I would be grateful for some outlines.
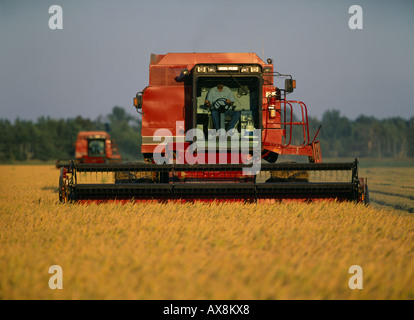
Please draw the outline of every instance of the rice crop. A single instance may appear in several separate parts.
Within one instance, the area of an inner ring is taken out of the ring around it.
[[[310,204],[291,203],[283,204],[241,204],[237,203],[195,204],[154,203],[148,204],[59,204],[57,190],[59,173],[53,166],[5,165],[0,167],[0,299],[328,299],[414,299],[414,222],[412,214],[386,206],[359,205],[354,203],[325,202]],[[399,189],[392,189],[399,182],[403,191],[412,187],[412,182],[400,183],[406,178],[405,169],[394,172],[402,178],[398,181],[380,181],[382,173],[377,174],[373,184],[375,202],[380,191],[399,194]],[[357,264],[363,269],[363,289],[350,290],[348,283],[351,276],[349,267]],[[50,289],[48,284],[51,276],[48,271],[51,265],[60,265],[63,271],[63,289]],[[381,183],[391,183],[388,191],[381,189]],[[401,192],[404,197],[411,195]]]

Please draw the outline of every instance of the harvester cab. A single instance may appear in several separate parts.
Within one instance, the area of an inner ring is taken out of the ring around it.
[[[164,55],[151,55],[149,70],[149,85],[134,97],[134,105],[142,118],[142,152],[146,163],[114,164],[79,164],[72,162],[61,174],[61,199],[77,201],[127,200],[146,201],[192,201],[196,200],[207,201],[223,200],[252,202],[292,200],[301,201],[313,201],[329,199],[363,201],[367,186],[358,177],[358,160],[348,163],[322,163],[320,144],[316,139],[319,131],[310,136],[306,103],[286,98],[296,88],[296,81],[290,76],[275,71],[271,58],[265,62],[253,53],[169,53]],[[279,155],[306,156],[309,163],[276,163]],[[209,92],[217,87],[220,92],[226,87],[227,96],[218,97],[211,102]],[[278,88],[273,80],[278,76],[285,80],[285,88]],[[89,173],[95,180],[80,180]]]
[[[76,150],[75,157],[78,163],[108,163],[121,162],[121,156],[115,141],[111,139],[110,135],[106,132],[102,131],[80,131],[78,134],[77,140],[75,144]]]
[[[106,131],[80,131],[77,136],[77,140],[74,144],[75,148],[75,158],[73,161],[77,163],[118,163],[122,161],[122,158],[116,143]],[[68,166],[70,160],[62,160],[60,159],[56,161],[56,167],[60,168],[63,166]]]
[[[217,130],[222,129],[226,130],[232,116],[226,115],[226,111],[230,109],[235,112],[240,113],[240,119],[236,125],[235,129],[240,133],[244,130],[251,132],[256,128],[260,128],[259,99],[261,95],[261,78],[259,72],[259,66],[221,66],[215,65],[209,66],[197,65],[193,70],[193,101],[195,102],[193,118],[194,128],[200,129],[207,138],[209,130],[215,129]],[[222,98],[212,101],[210,107],[205,104],[208,92],[218,84],[221,84],[230,89],[234,104],[230,105],[226,103],[226,99]],[[212,109],[218,109],[220,117],[219,128],[214,127],[211,115]],[[241,68],[243,73],[232,74],[236,68]],[[250,69],[257,70],[257,73],[251,73]]]

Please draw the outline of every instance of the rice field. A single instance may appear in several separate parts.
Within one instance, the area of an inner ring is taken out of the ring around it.
[[[368,168],[361,170],[360,175],[365,177],[369,177],[368,180],[370,199],[373,205],[387,207],[414,213],[414,167],[400,168],[378,167],[380,168]]]
[[[412,213],[414,179],[413,168],[369,168],[361,170],[360,176],[368,176],[372,205],[368,206],[346,203],[324,202],[316,204],[162,204],[113,204],[91,205],[61,204],[57,201],[58,170],[51,166],[3,165],[0,169],[0,299],[334,299],[414,299],[414,222]],[[60,265],[63,271],[63,289],[49,289],[49,267],[53,265]],[[360,265],[363,271],[363,289],[350,290],[348,283],[352,275],[348,272],[351,265]]]

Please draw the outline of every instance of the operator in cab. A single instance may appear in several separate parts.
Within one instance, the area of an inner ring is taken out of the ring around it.
[[[220,83],[215,87],[211,88],[207,94],[205,102],[205,105],[211,109],[212,120],[214,127],[216,130],[220,129],[220,113],[224,113],[226,117],[227,116],[231,116],[231,120],[228,126],[227,131],[234,129],[240,118],[240,112],[234,110],[233,104],[235,99],[231,90],[227,87]]]

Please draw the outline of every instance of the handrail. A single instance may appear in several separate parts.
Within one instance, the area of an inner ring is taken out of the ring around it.
[[[307,107],[305,103],[301,101],[295,100],[279,100],[283,106],[283,110],[281,110],[281,118],[280,122],[272,122],[275,124],[281,125],[284,132],[282,144],[282,147],[287,147],[291,146],[292,140],[292,134],[294,126],[302,126],[303,136],[303,143],[295,147],[307,147],[310,143],[309,125],[308,118]],[[301,113],[302,119],[298,122],[293,122],[293,109],[295,104],[299,105],[301,109]],[[266,124],[265,133],[264,137],[263,142],[266,140],[269,121],[269,106],[270,102],[268,102],[265,109],[267,113],[266,120]],[[288,107],[290,107],[290,121],[286,121],[287,117]],[[288,130],[289,131],[288,138],[286,134]]]
[[[309,130],[308,117],[306,104],[304,102],[295,100],[283,100],[284,104],[284,108],[286,108],[286,103],[288,103],[291,109],[290,122],[281,122],[281,124],[285,124],[285,130],[288,123],[290,128],[289,133],[289,143],[286,145],[282,145],[285,147],[289,146],[291,143],[292,134],[293,126],[297,125],[301,125],[303,130],[303,141],[301,145],[299,146],[304,147],[308,145],[310,140],[309,135]],[[293,122],[293,106],[294,104],[298,104],[301,108],[301,112],[302,120],[301,122]]]

